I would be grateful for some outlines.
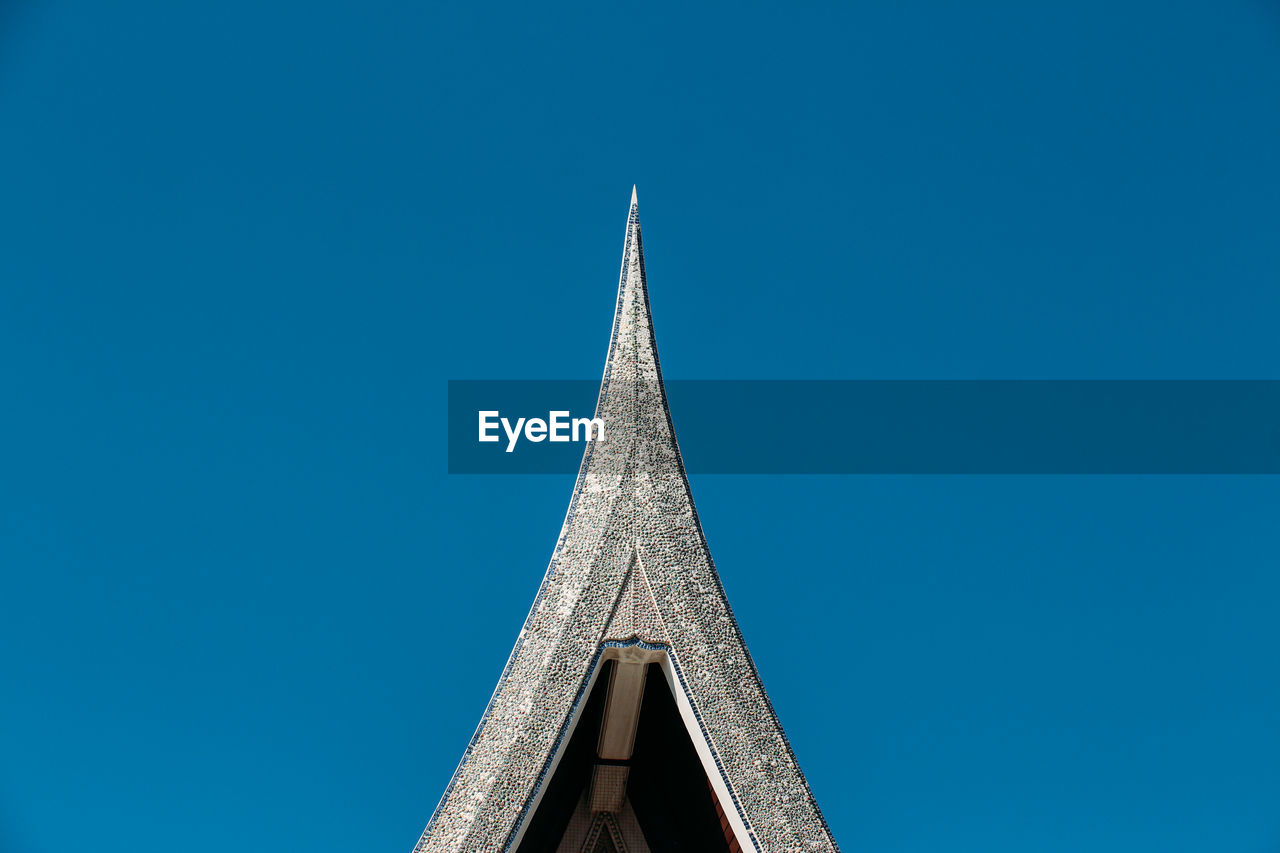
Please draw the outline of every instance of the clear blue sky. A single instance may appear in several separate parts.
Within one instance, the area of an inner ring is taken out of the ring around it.
[[[405,853],[427,820],[487,700],[551,553],[573,478],[446,476],[444,386],[448,378],[593,378],[602,369],[630,185],[639,183],[653,305],[666,374],[684,378],[1280,378],[1276,325],[1280,310],[1280,10],[1270,2],[694,4],[104,3],[12,0],[0,9],[0,843],[4,851]],[[714,555],[768,689],[837,838],[847,851],[1248,851],[1280,850],[1279,480],[1265,477],[696,477],[692,482]]]

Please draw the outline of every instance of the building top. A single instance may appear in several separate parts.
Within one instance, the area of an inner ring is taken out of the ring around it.
[[[673,430],[654,339],[636,193],[633,187],[610,345],[595,414],[608,425],[607,441],[587,444],[562,530],[539,591],[482,720],[415,850],[419,853],[477,853],[481,851],[658,853],[665,834],[702,832],[699,816],[682,817],[690,802],[703,799],[719,820],[725,850],[761,853],[815,853],[837,850],[757,674],[707,548]],[[666,803],[662,798],[683,790],[695,776],[703,787]],[[687,767],[671,764],[681,748],[689,755]],[[663,729],[662,704],[670,705],[672,725]],[[581,770],[569,769],[582,752]]]

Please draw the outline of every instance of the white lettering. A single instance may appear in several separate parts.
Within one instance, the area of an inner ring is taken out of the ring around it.
[[[513,421],[495,410],[478,410],[478,441],[484,443],[499,442],[501,438],[497,431],[499,425],[505,433],[507,441],[505,452],[512,453],[522,436],[530,442],[539,443],[548,439],[553,442],[605,441],[605,421],[601,418],[570,418],[570,412],[561,410],[550,411],[546,420],[539,418],[518,418]]]
[[[499,426],[498,422],[490,419],[499,416],[499,411],[478,411],[479,427],[478,442],[495,442],[499,441],[499,436],[495,434],[491,436],[489,431],[495,429]]]
[[[570,413],[567,411],[549,411],[550,442],[566,442],[570,441],[570,437],[567,431],[570,423],[566,420]]]
[[[605,426],[603,419],[597,418],[575,418],[572,422],[572,441],[579,441],[579,428],[583,427],[586,433],[585,440],[590,441],[594,440],[603,442],[605,438],[604,430]],[[592,436],[592,428],[594,427],[596,431],[595,439]]]
[[[502,426],[508,437],[509,442],[505,452],[512,452],[518,439],[521,428],[525,421],[524,417],[517,420],[513,429],[507,418],[501,418]]]

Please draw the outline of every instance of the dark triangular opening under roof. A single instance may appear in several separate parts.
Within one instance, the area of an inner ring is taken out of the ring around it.
[[[731,841],[703,767],[660,664],[649,664],[626,788],[626,800],[634,814],[650,853],[731,853]],[[603,665],[567,746],[522,839],[517,853],[557,853],[577,810],[579,820],[596,761],[596,749],[613,662],[608,660]],[[587,853],[617,850],[609,833],[601,833]],[[628,850],[615,853],[639,853]]]

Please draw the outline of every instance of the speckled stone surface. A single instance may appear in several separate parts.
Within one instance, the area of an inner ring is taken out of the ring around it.
[[[671,424],[653,335],[636,198],[632,193],[613,329],[596,414],[607,422],[607,441],[588,444],[550,566],[483,718],[414,853],[474,853],[511,850],[579,702],[605,643],[641,642],[666,650],[726,787],[749,837],[743,847],[769,853],[813,853],[837,850],[763,688],[732,613],[705,542]]]

